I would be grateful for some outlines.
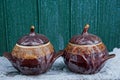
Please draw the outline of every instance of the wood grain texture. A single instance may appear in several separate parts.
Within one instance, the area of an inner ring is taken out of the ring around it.
[[[112,0],[95,0],[97,1],[93,0],[75,0],[77,1],[72,0],[71,5],[71,36],[76,34],[80,34],[81,32],[81,31],[86,23],[89,23],[90,24],[90,28],[89,32],[99,36],[103,41],[105,43],[109,50],[111,50],[115,47],[117,46],[120,47],[119,42],[120,44],[120,40],[118,36],[120,36],[119,34],[120,30],[120,25],[117,25],[120,23],[116,23],[117,15],[116,17],[117,13],[116,11],[117,7],[116,4],[116,0],[110,1]]]
[[[81,34],[82,31],[85,25],[86,24],[90,24],[90,28],[89,32],[91,32],[97,34],[98,30],[97,25],[97,0],[96,1],[94,0],[75,0],[77,1],[71,0],[71,36],[75,35],[76,34]]]
[[[22,36],[30,32],[30,27],[31,25],[35,25],[36,27],[35,26],[36,30],[37,30],[38,30],[38,26],[37,22],[38,24],[37,11],[37,6],[36,8],[37,1],[35,0],[28,0],[30,1],[26,0],[21,0],[17,1],[17,0],[16,1],[12,0],[6,0],[6,12],[7,10],[6,15],[7,17],[6,18],[7,24],[6,22],[7,26],[6,31],[7,39],[7,43],[8,51],[11,51],[14,46],[15,45],[17,40]],[[35,31],[37,32],[39,31]]]
[[[119,35],[120,29],[120,0],[72,0],[3,0],[5,1],[0,1],[0,46],[3,45],[0,48],[0,54],[1,56],[4,51],[12,51],[13,48],[17,40],[22,36],[27,33],[29,33],[29,29],[31,25],[35,25],[36,31],[37,32],[46,35],[54,46],[56,51],[63,49],[68,43],[69,40],[73,35],[81,33],[85,24],[89,22],[90,26],[89,33],[92,33],[99,36],[103,41],[106,45],[107,47],[110,51],[115,47],[120,47],[120,33]]]
[[[54,46],[54,47],[56,50],[57,51],[64,48],[67,43],[68,43],[69,37],[69,26],[70,28],[69,23],[69,0],[40,0],[42,1],[38,1],[39,8],[38,12],[39,10],[39,33],[41,33],[47,36],[51,42]]]
[[[116,23],[118,17],[115,15],[117,15],[117,11],[116,0],[110,1],[112,0],[105,0],[103,1],[99,0],[98,5],[98,20],[97,24],[98,26],[96,27],[99,27],[99,31],[98,31],[100,36],[102,39],[104,43],[105,43],[109,50],[111,50],[115,47],[118,46],[116,47],[120,47],[119,42],[120,44],[120,37],[119,39],[120,33],[119,35],[120,30],[120,26],[119,28],[120,25],[118,25],[120,23]]]
[[[6,32],[5,29],[6,31],[5,20],[5,14],[4,16],[5,12],[4,5],[5,7],[4,2],[5,1],[0,0],[0,54],[1,56],[3,51],[4,53],[6,49],[7,51],[6,42]]]
[[[118,42],[114,44],[115,46],[120,47],[120,0],[117,0],[116,5],[117,3],[117,6],[116,11],[114,15],[115,15],[115,21],[116,19],[115,24],[115,25],[117,29],[117,32],[115,32],[116,34],[116,40],[117,38],[116,42]]]

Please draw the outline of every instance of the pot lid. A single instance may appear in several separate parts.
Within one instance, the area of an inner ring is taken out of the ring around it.
[[[49,42],[48,38],[41,34],[39,34],[35,33],[34,29],[36,28],[33,26],[31,26],[30,33],[20,38],[17,42],[17,44],[24,46],[36,46],[48,43]]]
[[[73,36],[70,41],[70,43],[81,45],[88,45],[97,44],[101,42],[102,42],[100,38],[95,35],[88,33],[89,25],[87,24],[84,28],[82,34]]]

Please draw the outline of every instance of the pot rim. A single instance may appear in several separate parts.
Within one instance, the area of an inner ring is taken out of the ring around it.
[[[76,44],[69,42],[68,44],[73,46],[80,47],[91,47],[96,46],[102,44],[104,43],[102,42],[100,42],[96,44],[94,44],[82,45]]]
[[[26,46],[20,45],[16,43],[16,46],[23,48],[34,48],[43,47],[48,45],[51,44],[50,41],[45,44],[43,44],[35,46]]]

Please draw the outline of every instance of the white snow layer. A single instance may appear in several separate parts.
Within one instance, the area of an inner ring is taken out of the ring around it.
[[[103,68],[99,73],[90,75],[77,74],[72,72],[68,70],[63,61],[63,58],[61,57],[56,60],[51,69],[47,72],[46,73],[35,76],[29,76],[23,75],[17,72],[16,69],[14,69],[9,61],[4,57],[0,57],[0,80],[120,80],[120,48],[114,48],[113,52],[108,53],[111,54],[113,53],[116,54],[116,57],[109,60],[108,60]]]

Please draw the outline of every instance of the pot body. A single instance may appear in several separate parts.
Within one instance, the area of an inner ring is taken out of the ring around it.
[[[23,46],[16,44],[11,54],[12,58],[13,59],[9,59],[14,67],[23,74],[29,75],[40,74],[46,72],[51,66],[53,62],[54,54],[54,50],[52,45],[49,41],[48,43],[43,45],[37,46]]]
[[[63,56],[64,56],[64,60],[69,69],[74,72],[78,73],[87,74],[91,74],[99,72],[104,65],[105,61],[107,60],[109,55],[107,50],[105,46],[101,41],[100,43],[99,43],[95,45],[94,44],[92,45],[80,45],[69,43],[67,47],[65,48]]]

